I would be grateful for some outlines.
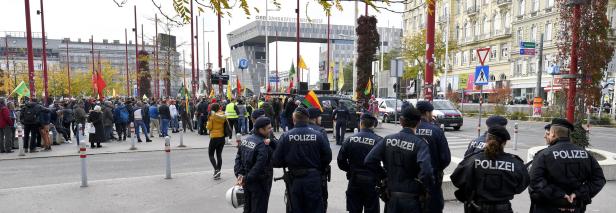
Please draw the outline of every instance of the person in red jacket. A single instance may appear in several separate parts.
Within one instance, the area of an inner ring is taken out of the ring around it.
[[[11,153],[12,151],[11,142],[12,138],[11,137],[11,131],[12,131],[11,127],[13,126],[13,122],[9,115],[9,110],[7,106],[5,104],[5,100],[4,98],[0,98],[0,153]]]

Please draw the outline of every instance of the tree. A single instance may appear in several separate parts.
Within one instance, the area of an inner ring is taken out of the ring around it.
[[[425,70],[426,39],[426,31],[425,29],[420,32],[410,36],[403,38],[403,46],[402,55],[410,64],[405,69],[403,79],[415,79],[421,71]],[[445,67],[445,61],[446,45],[444,41],[437,39],[435,42],[435,70],[434,74],[435,76],[443,72]],[[449,52],[457,50],[457,42],[454,40],[449,40]],[[442,37],[440,32],[436,32],[435,38],[440,38]]]
[[[142,49],[139,53],[138,63],[139,67],[138,79],[139,85],[139,95],[142,96],[144,95],[149,98],[152,98],[152,94],[151,87],[150,83],[152,82],[149,66],[149,57],[150,57],[147,51],[143,50]]]
[[[400,55],[400,51],[396,49],[392,49],[388,52],[383,54],[383,61],[380,63],[383,63],[383,70],[390,70],[391,64],[391,60],[398,58]]]
[[[357,21],[358,24],[356,29],[357,39],[357,62],[356,60],[357,75],[356,90],[354,91],[357,95],[358,106],[359,105],[366,109],[369,107],[368,104],[371,94],[366,95],[364,92],[369,82],[374,82],[372,79],[372,63],[375,59],[376,51],[380,43],[380,38],[377,29],[377,19],[373,16],[361,16]]]

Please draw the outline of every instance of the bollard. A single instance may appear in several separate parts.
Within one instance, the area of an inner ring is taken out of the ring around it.
[[[86,150],[86,145],[83,140],[80,143],[80,150],[81,168],[81,187],[86,187],[88,186],[87,179],[87,166],[86,157],[87,159]]]
[[[130,146],[129,150],[137,150],[136,145],[135,147],[136,143],[135,138],[137,137],[131,137],[131,148]]]
[[[518,136],[518,123],[515,123],[514,126],[514,140],[513,149],[516,150],[517,150]]]
[[[166,174],[165,179],[171,179],[171,167],[170,150],[171,152],[170,143],[170,138],[171,137],[167,136],[165,138],[165,144],[166,162]]]
[[[23,126],[20,124],[18,124],[16,131],[17,134],[16,135],[18,142],[19,149],[19,153],[18,156],[25,156],[24,143],[23,139],[24,135]]]
[[[182,147],[186,147],[183,142],[184,141],[183,137],[184,135],[184,131],[180,131],[180,144],[176,147],[184,148]]]
[[[441,124],[440,127],[443,132],[445,132],[445,125],[443,124]]]
[[[587,120],[586,131],[587,135],[590,134],[591,124],[590,125],[591,119],[591,108],[589,107],[587,111]]]

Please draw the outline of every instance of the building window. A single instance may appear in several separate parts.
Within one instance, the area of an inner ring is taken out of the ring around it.
[[[482,25],[483,23],[483,34],[485,35],[489,35],[490,33],[490,29],[489,25],[490,27],[489,21],[487,17],[484,17],[483,21]]]
[[[537,12],[539,9],[539,0],[532,0],[533,2],[533,8],[532,12]]]
[[[475,36],[479,36],[481,34],[480,29],[481,31],[480,26],[478,22],[475,22],[474,29],[474,34]]]
[[[537,63],[535,62],[531,62],[529,67],[529,71],[528,74],[531,75],[535,75],[537,70]]]
[[[464,26],[464,37],[466,41],[470,40],[469,38],[471,37],[470,32],[471,31],[468,23],[465,23]]]
[[[520,0],[518,6],[519,16],[523,16],[525,13],[525,0]]]
[[[551,41],[552,39],[552,35],[553,25],[548,21],[545,25],[545,37],[546,41]]]
[[[508,48],[509,47],[505,44],[501,45],[501,59],[505,59],[509,57]]]
[[[505,14],[504,19],[504,28],[509,29],[511,25],[511,14],[509,11]]]
[[[470,51],[469,49],[469,54],[471,57],[471,62],[476,62],[477,60],[475,52],[477,51],[471,49]]]
[[[520,43],[523,39],[523,31],[521,27],[519,27],[517,31],[517,43]]]
[[[531,30],[531,41],[536,41],[534,42],[538,41],[537,36],[537,27],[536,25],[532,25]]]
[[[496,59],[497,55],[497,48],[496,46],[492,46],[490,52],[490,58],[491,60]]]
[[[554,5],[554,0],[548,0],[547,3],[547,8],[552,8]]]

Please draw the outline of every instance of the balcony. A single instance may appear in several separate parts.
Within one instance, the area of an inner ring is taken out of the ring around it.
[[[505,6],[512,3],[512,0],[497,0],[497,6]]]
[[[479,8],[475,5],[471,5],[473,6],[469,6],[466,10],[467,15],[472,16],[474,16],[478,14],[479,10]]]

